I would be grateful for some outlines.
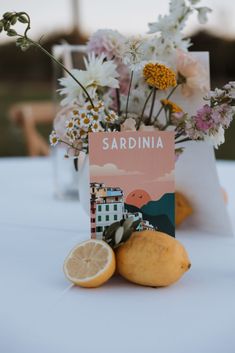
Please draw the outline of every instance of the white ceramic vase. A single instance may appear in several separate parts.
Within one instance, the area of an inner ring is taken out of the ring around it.
[[[79,160],[79,174],[78,183],[79,199],[82,206],[89,217],[90,215],[90,199],[89,174],[89,157],[90,156],[86,155],[81,157]]]

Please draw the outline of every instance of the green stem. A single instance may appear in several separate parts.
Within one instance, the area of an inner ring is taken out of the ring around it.
[[[192,141],[192,139],[188,138],[184,138],[184,139],[177,141],[175,141],[175,145],[176,144],[188,141]]]
[[[25,39],[25,40],[33,45],[38,48],[45,54],[53,61],[58,65],[80,86],[84,92],[86,94],[87,98],[91,104],[91,105],[94,109],[94,105],[92,100],[87,90],[86,89],[76,78],[62,63],[55,58],[43,47],[40,44],[29,38],[27,34],[31,27],[31,23],[30,16],[25,12],[13,12],[12,15],[15,16],[15,15],[19,17],[21,16],[25,16],[27,18],[26,23],[27,21],[27,25],[23,35],[19,35],[16,31],[14,35],[21,38]]]
[[[164,109],[165,114],[165,118],[166,122],[165,127],[169,126],[168,125],[168,122],[167,111],[168,110]]]
[[[73,163],[74,161],[74,166],[76,171],[78,171],[78,158],[74,158]]]
[[[148,95],[143,107],[141,115],[141,121],[144,115],[145,110],[149,100],[150,99],[154,89],[152,86],[152,89],[150,91],[149,95]]]
[[[184,131],[180,131],[175,135],[175,139],[179,138],[180,137],[184,134]]]
[[[179,85],[178,83],[171,91],[166,98],[168,100],[172,95],[175,91]],[[164,107],[163,105],[162,105],[154,119],[155,120],[157,120],[162,111]]]
[[[86,95],[93,108],[94,108],[94,104],[87,90],[86,89],[76,78],[65,66],[52,55],[43,47],[38,43],[34,41],[26,36],[26,37],[19,34],[17,34],[18,36],[22,38],[26,38],[31,44],[38,48],[45,54],[53,61],[63,69],[82,89]]]
[[[27,38],[28,40],[27,33],[30,29],[31,27],[31,23],[30,16],[25,12],[20,12],[19,15],[25,15],[27,17],[28,21],[28,23],[24,33],[25,38]]]
[[[116,96],[117,110],[118,115],[122,114],[121,113],[121,109],[120,96],[120,91],[117,87],[116,92]]]
[[[153,90],[153,94],[151,106],[149,115],[148,119],[146,123],[146,125],[150,125],[151,124],[151,120],[153,112],[155,102],[157,89],[154,87]]]
[[[41,50],[48,56],[57,64],[76,82],[82,89],[86,95],[93,108],[94,108],[94,104],[87,90],[86,89],[76,78],[62,63],[55,58],[45,49],[39,43],[35,42],[30,39],[29,40],[29,41]]]
[[[127,120],[128,108],[129,104],[130,92],[133,79],[133,75],[134,73],[132,69],[131,74],[129,86],[127,99],[126,106],[125,115]]]
[[[74,146],[72,145],[74,144],[71,144],[61,139],[58,140],[60,141],[58,142],[63,143],[68,146],[80,152],[80,150]]]

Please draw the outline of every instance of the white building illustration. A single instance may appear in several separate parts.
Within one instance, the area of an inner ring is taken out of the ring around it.
[[[150,222],[143,220],[142,212],[131,213],[126,211],[124,205],[123,190],[118,187],[108,187],[103,183],[94,182],[90,184],[91,206],[91,233],[92,238],[102,239],[103,233],[105,229],[115,222],[122,220],[122,219],[133,218],[133,221],[140,219],[141,220],[140,229],[153,229],[154,227],[148,223]]]

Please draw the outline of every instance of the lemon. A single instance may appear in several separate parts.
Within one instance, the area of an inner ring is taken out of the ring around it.
[[[130,281],[141,285],[157,287],[162,286],[167,286],[179,280],[182,275],[190,268],[191,264],[187,253],[183,245],[176,239],[164,233],[150,230],[144,230],[146,231],[134,232],[127,242],[119,247],[116,254],[117,268],[120,275]]]
[[[101,240],[93,239],[89,240],[81,243],[72,249],[64,263],[64,272],[67,278],[73,283],[80,286],[89,288],[101,286],[104,283],[114,274],[116,266],[115,255],[111,247],[105,242]]]
[[[178,226],[186,220],[193,212],[193,210],[190,203],[186,197],[181,193],[180,192],[176,192],[175,195],[175,220],[176,226]]]

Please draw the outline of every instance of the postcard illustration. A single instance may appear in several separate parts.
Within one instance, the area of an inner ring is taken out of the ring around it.
[[[174,173],[175,158],[174,151],[174,133],[162,131],[144,131],[140,132],[132,131],[126,131],[124,132],[113,132],[89,133],[90,182],[91,232],[93,238],[102,239],[104,233],[113,223],[131,218],[134,222],[138,220],[138,230],[151,229],[155,229],[166,233],[172,236],[176,235],[174,222],[175,212],[175,201],[174,194],[175,190]]]

